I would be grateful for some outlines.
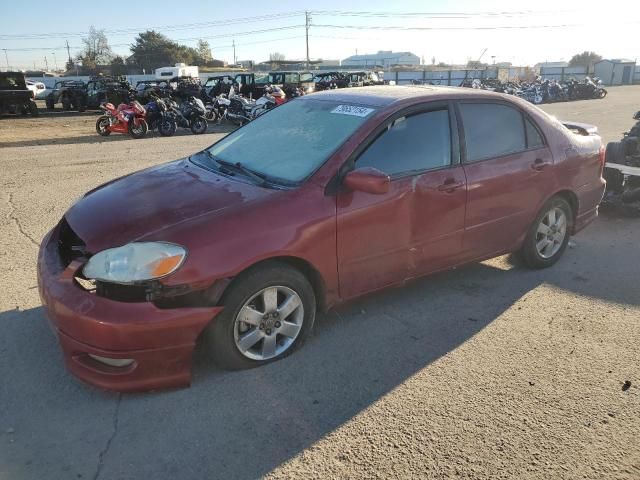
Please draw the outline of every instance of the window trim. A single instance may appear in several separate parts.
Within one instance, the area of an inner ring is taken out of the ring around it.
[[[397,112],[390,116],[375,129],[357,148],[352,154],[346,162],[353,162],[353,169],[357,168],[357,164],[358,160],[362,155],[388,128],[391,124],[400,118],[438,111],[446,110],[449,118],[450,142],[450,155],[449,164],[437,167],[410,170],[389,175],[392,182],[393,181],[412,176],[416,176],[424,173],[446,169],[458,164],[460,160],[458,148],[456,148],[458,144],[456,124],[454,120],[454,113],[450,102],[441,102],[423,103],[406,108]]]
[[[457,116],[460,142],[460,160],[462,165],[470,165],[487,161],[539,150],[548,147],[548,143],[542,131],[532,117],[519,106],[510,102],[502,100],[491,100],[476,98],[473,99],[457,100],[454,105]],[[525,149],[506,153],[496,156],[492,156],[472,161],[468,160],[467,154],[465,130],[460,107],[461,104],[474,104],[499,105],[509,107],[520,113],[522,120],[522,127],[524,131],[525,143]],[[537,130],[543,142],[543,146],[532,148],[529,147],[525,120],[528,119]]]

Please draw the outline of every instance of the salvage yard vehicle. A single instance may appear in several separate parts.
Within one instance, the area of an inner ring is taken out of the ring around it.
[[[222,94],[228,94],[234,82],[234,78],[228,75],[222,75],[209,77],[202,88],[201,97],[204,102],[212,102],[217,97]]]
[[[372,71],[358,71],[354,72],[348,72],[349,86],[352,87],[357,87],[379,85],[383,85],[384,81],[380,79],[377,73]]]
[[[530,268],[550,267],[560,259],[571,237],[596,218],[603,191],[604,149],[594,127],[584,125],[579,135],[524,100],[484,91],[446,88],[381,86],[322,92],[288,102],[189,157],[134,173],[93,189],[74,204],[41,243],[38,264],[38,287],[47,315],[57,335],[69,370],[84,381],[101,388],[129,391],[185,386],[190,383],[192,355],[197,340],[226,369],[252,368],[285,357],[301,345],[313,327],[316,314],[342,302],[425,275],[515,251]]]
[[[35,96],[33,91],[28,88],[23,72],[0,72],[0,115],[5,113],[18,114],[25,114],[29,113],[34,116],[38,115],[39,111],[34,100]]]
[[[103,103],[110,103],[117,105],[127,102],[132,94],[135,94],[135,91],[124,76],[101,76],[92,77],[86,86],[87,103],[87,107],[93,109],[99,109]]]
[[[602,206],[611,207],[624,214],[634,216],[640,216],[640,110],[632,117],[637,122],[630,131],[624,133],[621,141],[608,143],[606,150],[606,166],[604,170],[604,176],[607,182],[607,187]]]
[[[273,85],[280,86],[288,97],[291,98],[299,96],[303,94],[311,93],[314,91],[315,85],[313,78],[313,74],[309,72],[295,72],[283,71],[281,72],[270,72],[269,75],[270,84]]]
[[[61,103],[63,111],[76,110],[82,112],[86,110],[87,106],[87,92],[85,82],[78,80],[62,80],[56,82],[53,87],[45,98],[46,108],[54,111],[56,104]]]
[[[100,106],[104,113],[96,122],[96,132],[101,136],[108,136],[112,133],[128,134],[135,139],[143,138],[147,134],[148,126],[145,119],[146,115],[146,110],[140,103],[134,100],[128,103],[120,103],[117,108],[112,103],[105,103]]]
[[[314,91],[319,91],[331,89],[336,89],[349,87],[349,79],[347,75],[341,72],[322,72],[316,74],[314,78]]]

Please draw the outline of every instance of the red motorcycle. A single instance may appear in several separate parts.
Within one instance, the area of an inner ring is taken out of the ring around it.
[[[96,130],[99,135],[103,136],[107,136],[113,133],[129,134],[132,138],[137,139],[143,138],[149,129],[145,119],[146,111],[144,107],[137,101],[133,101],[127,104],[123,103],[116,108],[112,103],[103,103],[100,106],[104,113],[96,122]]]

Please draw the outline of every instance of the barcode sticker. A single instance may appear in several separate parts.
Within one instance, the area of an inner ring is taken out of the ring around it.
[[[374,109],[359,106],[349,105],[340,105],[331,111],[331,113],[348,115],[360,117],[365,117],[375,110]]]

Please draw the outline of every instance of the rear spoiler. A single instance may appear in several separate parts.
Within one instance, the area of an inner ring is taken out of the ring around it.
[[[561,121],[564,126],[573,132],[580,135],[584,136],[599,135],[598,130],[596,126],[584,123],[575,122],[571,122]]]

